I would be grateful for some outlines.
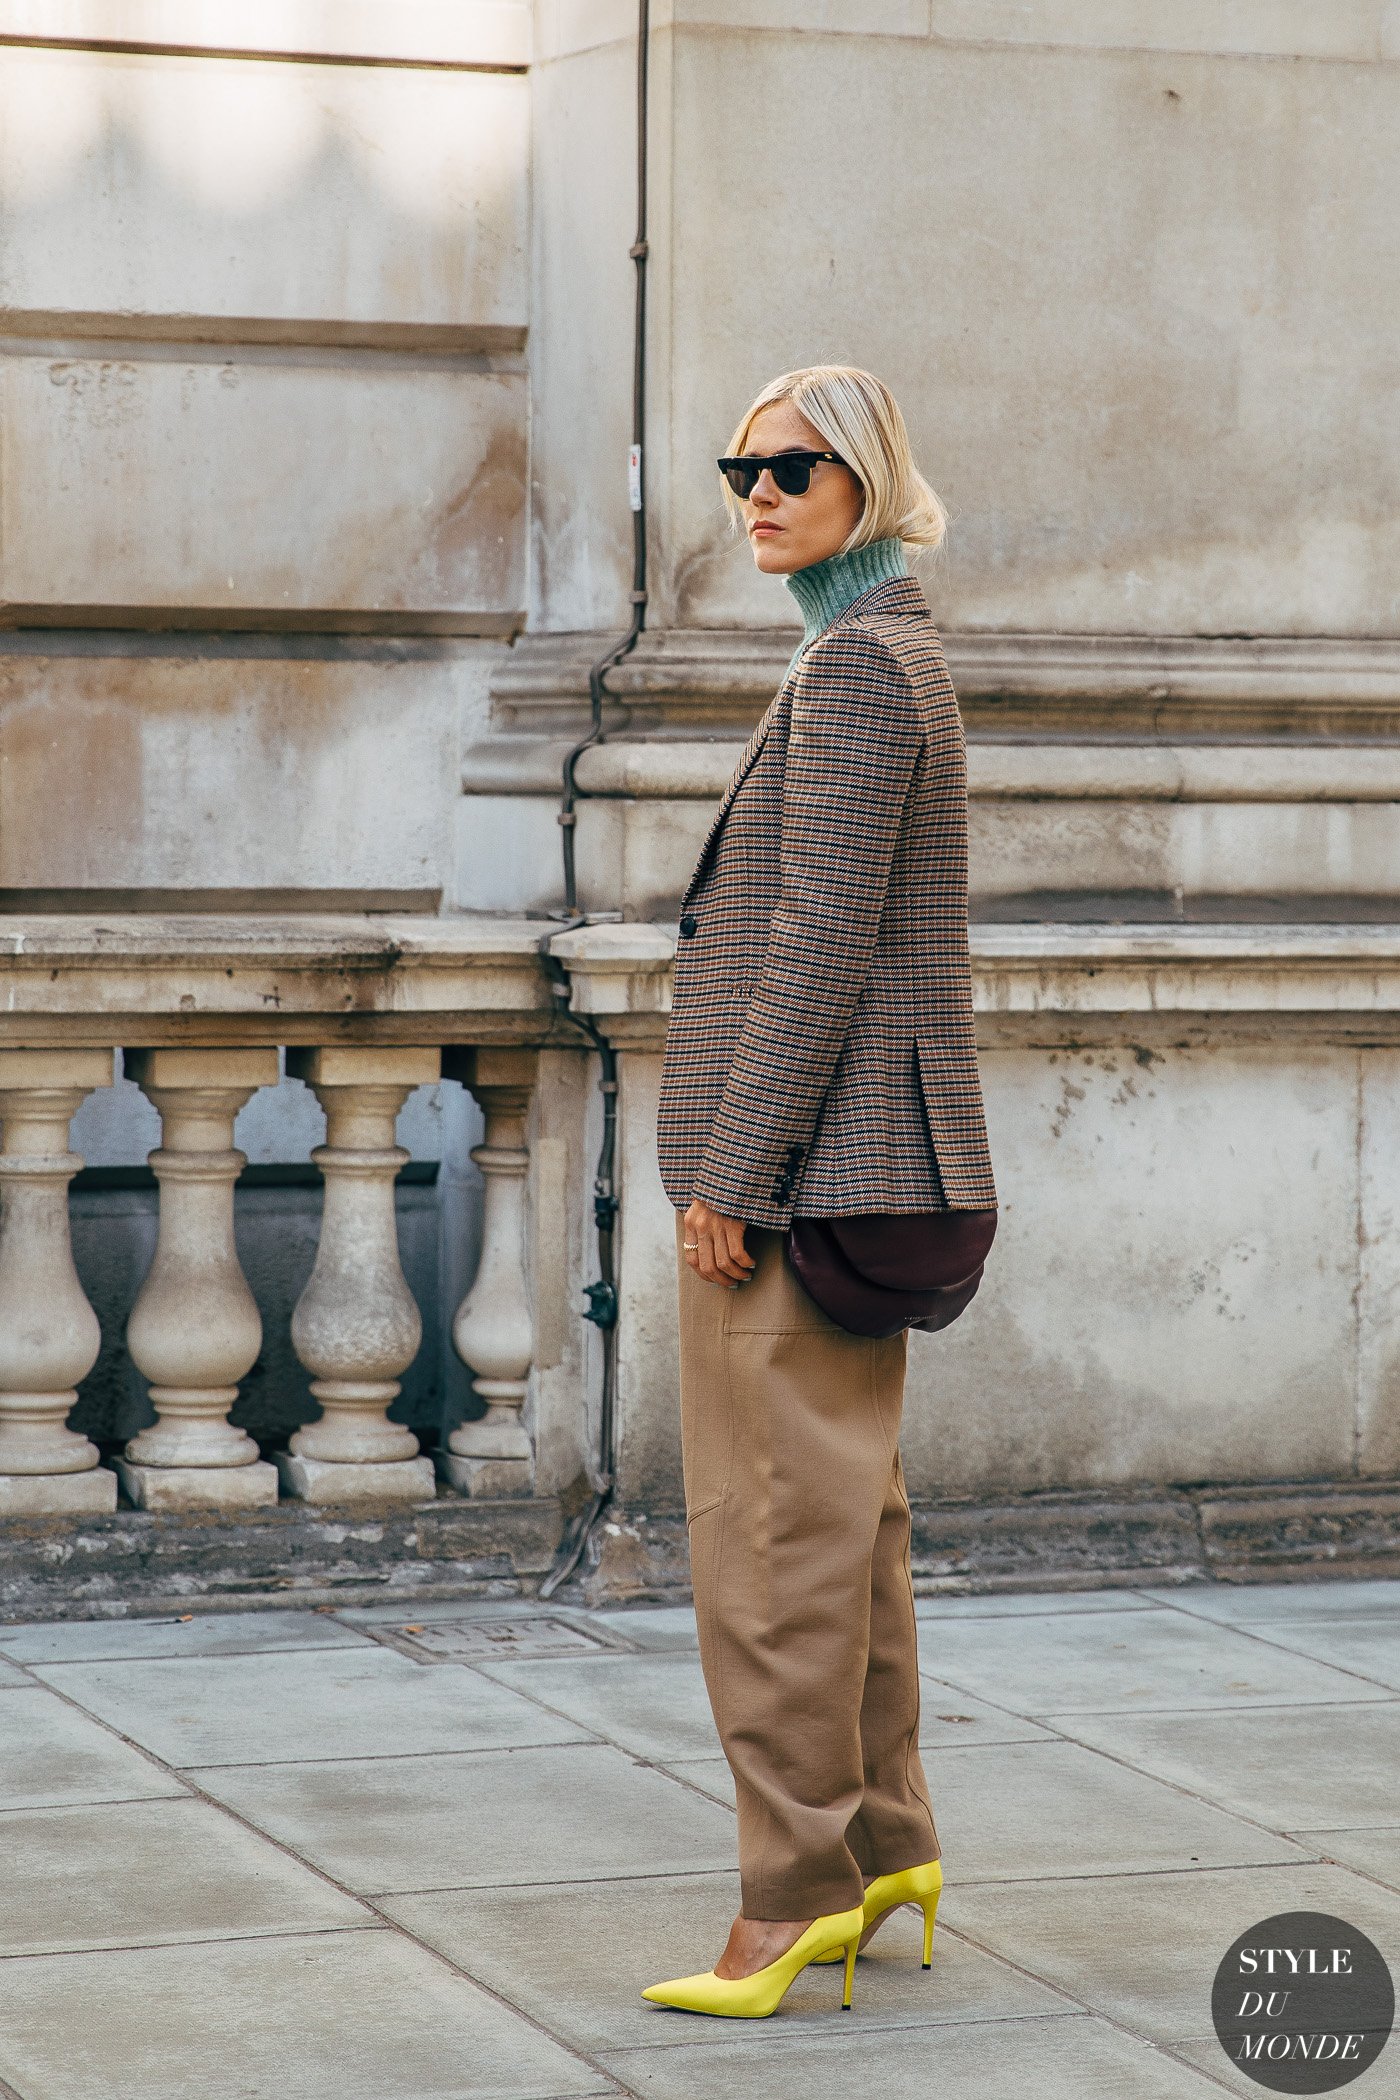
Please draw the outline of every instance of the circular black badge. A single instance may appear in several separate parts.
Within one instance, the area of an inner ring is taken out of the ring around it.
[[[1330,2093],[1359,2077],[1377,2060],[1392,2031],[1395,2006],[1394,1983],[1384,1958],[1366,1934],[1337,1917],[1310,1910],[1270,1916],[1240,1935],[1218,1965],[1212,1993],[1212,2014],[1217,2036],[1233,2063],[1257,2084],[1277,2093],[1308,2095]]]

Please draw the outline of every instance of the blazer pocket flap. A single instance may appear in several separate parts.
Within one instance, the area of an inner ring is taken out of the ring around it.
[[[921,1033],[915,1037],[917,1067],[930,1138],[946,1199],[954,1208],[991,1206],[996,1201],[990,1170],[988,1140],[975,1044]]]

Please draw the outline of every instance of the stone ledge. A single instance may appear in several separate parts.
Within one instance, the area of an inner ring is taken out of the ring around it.
[[[157,1513],[121,1509],[109,1518],[19,1518],[0,1526],[0,1619],[124,1617],[174,1608],[247,1609],[262,1605],[356,1605],[533,1590],[549,1567],[563,1527],[560,1506],[552,1497],[475,1502],[441,1493],[433,1504],[406,1510],[352,1511],[283,1505],[255,1513],[209,1512]]]
[[[159,1515],[124,1510],[109,1518],[17,1520],[0,1528],[0,1615],[12,1620],[123,1617],[194,1605],[201,1610],[329,1606],[533,1594],[551,1562],[563,1526],[559,1502],[549,1497],[475,1502],[440,1495],[436,1504],[408,1511],[348,1514],[285,1505],[237,1521],[216,1513]],[[1246,1582],[1400,1575],[1400,1480],[1380,1479],[1047,1492],[915,1504],[913,1566],[920,1594],[1084,1589],[1125,1583]],[[677,1514],[618,1513],[600,1535],[594,1567],[568,1593],[592,1603],[682,1598],[690,1592],[685,1523]]]
[[[236,918],[209,914],[69,915],[0,918],[0,1043],[107,1046],[217,1043],[281,1045],[366,1041],[429,1044],[573,1040],[573,1031],[560,1029],[553,990],[539,959],[539,944],[555,930],[551,921],[488,917],[419,917],[315,914]]]
[[[1390,737],[1400,735],[1400,637],[1224,637],[960,632],[950,629],[941,637],[968,729],[1089,734]],[[615,701],[605,717],[610,730],[726,729],[746,735],[781,681],[799,634],[795,628],[650,631],[607,679]],[[501,661],[491,681],[495,713],[500,725],[563,734],[586,719],[589,668],[615,636],[574,633],[525,635]]]
[[[675,927],[645,920],[592,924],[566,932],[554,921],[461,916],[436,919],[305,917],[226,920],[205,916],[81,918],[74,916],[0,920],[0,1048],[368,1044],[435,1045],[506,1043],[580,1048],[580,1037],[564,1018],[540,950],[549,949],[568,972],[573,1010],[596,1016],[618,1044],[659,1045],[670,1004]],[[1081,1029],[1127,1016],[1133,1028],[1181,1029],[1231,1020],[1272,1031],[1280,1025],[1386,1042],[1400,1037],[1400,928],[1389,924],[1165,924],[1146,920],[1126,925],[1060,922],[976,924],[971,933],[974,999],[984,1044],[1011,1027]]]
[[[1153,1583],[1247,1582],[1400,1575],[1400,1480],[1219,1485],[1036,1493],[997,1499],[917,1503],[913,1509],[913,1572],[920,1594],[1086,1589],[1140,1581]],[[689,1593],[684,1520],[677,1516],[618,1515],[601,1538],[597,1564],[580,1588],[590,1603],[673,1599]]]
[[[456,0],[417,0],[417,6],[390,5],[384,0],[311,0],[290,11],[285,0],[0,0],[0,40],[106,49],[311,59],[445,66],[468,69],[525,69],[531,58],[531,12],[526,0],[477,0],[468,8]]]
[[[1242,743],[971,736],[968,743],[968,790],[971,800],[1239,803],[1400,803],[1400,744],[1393,742],[1266,741]],[[585,751],[576,768],[577,784],[589,798],[712,802],[722,795],[745,746],[738,738],[620,737]],[[558,796],[569,739],[495,735],[481,739],[465,756],[463,794]]]

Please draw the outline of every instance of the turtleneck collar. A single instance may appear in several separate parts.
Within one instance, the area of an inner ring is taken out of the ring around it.
[[[833,556],[788,575],[784,580],[803,613],[804,632],[798,653],[817,638],[853,601],[876,584],[909,574],[902,540],[892,536]]]

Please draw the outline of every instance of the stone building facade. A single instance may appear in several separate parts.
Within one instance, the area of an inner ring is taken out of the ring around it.
[[[924,571],[969,728],[978,1027],[1004,1219],[983,1295],[953,1333],[913,1339],[906,1453],[930,1577],[1391,1552],[1400,1504],[1400,930],[1400,618],[1394,346],[1400,335],[1400,19],[1387,1],[654,0],[650,10],[645,634],[610,677],[604,739],[578,763],[579,928],[565,930],[558,816],[562,762],[589,725],[588,668],[629,621],[637,4],[611,0],[0,0],[0,1115],[0,1500],[13,1536],[78,1524],[103,1541],[93,1594],[119,1603],[139,1527],[224,1512],[232,1568],[270,1569],[292,1522],[401,1508],[400,1577],[445,1582],[447,1561],[533,1577],[596,1479],[601,1389],[613,1377],[617,1487],[604,1556],[618,1588],[668,1580],[681,1567],[670,1224],[651,1141],[676,902],[716,797],[793,644],[789,604],[728,533],[711,462],[758,384],[791,364],[840,356],[886,376],[953,519],[947,551]],[[599,1039],[618,1064],[619,1312],[612,1356],[579,1309],[594,1277]],[[304,1584],[374,1581],[368,1548],[316,1561]]]

